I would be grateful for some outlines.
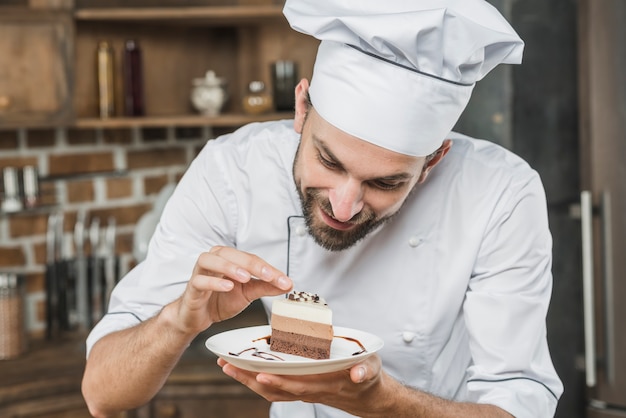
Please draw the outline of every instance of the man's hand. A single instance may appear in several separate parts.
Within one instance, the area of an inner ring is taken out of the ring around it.
[[[160,313],[136,326],[108,334],[95,343],[88,357],[82,384],[82,390],[92,416],[105,417],[126,410],[135,408],[147,402],[158,392],[183,353],[194,338],[213,323],[233,317],[244,309],[254,300],[260,297],[277,295],[288,292],[292,287],[292,282],[284,274],[256,256],[230,248],[217,246],[199,256],[194,267],[192,275],[182,295],[177,299],[163,308]]]
[[[323,404],[343,410],[353,415],[365,418],[391,417],[402,418],[512,418],[511,414],[493,405],[456,402],[448,400],[405,386],[384,372],[380,357],[375,354],[347,370],[325,374],[298,376],[275,375],[245,371],[236,367],[222,359],[218,359],[218,363],[222,368],[223,372],[243,384],[270,401],[300,401]]]
[[[285,274],[271,266],[257,256],[228,247],[215,246],[210,251],[200,255],[194,268],[193,273],[184,293],[174,304],[171,320],[184,334],[195,335],[207,328],[213,323],[228,319],[238,314],[254,300],[264,296],[274,296],[288,292],[292,287],[292,282]]]
[[[383,376],[381,360],[378,355],[372,355],[362,362],[346,370],[324,374],[297,376],[279,375],[252,372],[240,369],[222,359],[218,359],[218,363],[222,368],[224,373],[247,386],[269,401],[301,401],[324,404],[338,408],[359,416],[364,416],[378,408],[385,408],[385,403],[389,401],[383,394],[382,389]]]

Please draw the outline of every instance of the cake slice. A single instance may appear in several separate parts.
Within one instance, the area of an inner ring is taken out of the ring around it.
[[[274,300],[271,313],[271,329],[270,350],[301,356],[313,359],[330,359],[330,348],[333,337],[332,312],[324,300],[314,293],[291,291],[286,298]]]

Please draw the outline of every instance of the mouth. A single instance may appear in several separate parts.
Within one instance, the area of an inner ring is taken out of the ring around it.
[[[326,224],[334,229],[342,231],[346,231],[351,229],[355,227],[355,224],[350,222],[342,222],[337,220],[320,208],[318,207],[322,219]]]

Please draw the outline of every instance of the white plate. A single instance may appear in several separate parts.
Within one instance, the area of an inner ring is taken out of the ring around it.
[[[205,344],[207,348],[219,357],[239,368],[251,371],[285,375],[301,375],[327,373],[346,369],[372,355],[383,347],[383,341],[378,337],[369,333],[348,328],[334,327],[334,335],[356,339],[366,348],[366,352],[356,355],[352,354],[361,350],[357,343],[341,338],[335,337],[331,344],[331,354],[329,359],[318,360],[271,351],[264,337],[268,337],[271,333],[270,325],[263,325],[226,331],[208,338]],[[245,352],[237,356],[233,354],[253,347],[264,353],[270,353],[270,359],[273,355],[278,356],[283,360],[269,360],[252,356],[253,350]]]

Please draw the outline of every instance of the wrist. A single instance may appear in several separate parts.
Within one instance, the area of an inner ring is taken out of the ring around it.
[[[416,406],[414,403],[418,394],[410,388],[396,380],[383,371],[379,380],[368,397],[370,401],[366,412],[361,415],[364,418],[374,418],[382,416],[389,416],[402,417],[409,416],[413,417],[422,415],[413,415],[416,410]]]
[[[179,310],[179,300],[176,300],[163,308],[156,317],[160,329],[164,331],[169,338],[185,343],[187,347],[199,333],[186,327],[184,323],[180,319],[178,314]]]

